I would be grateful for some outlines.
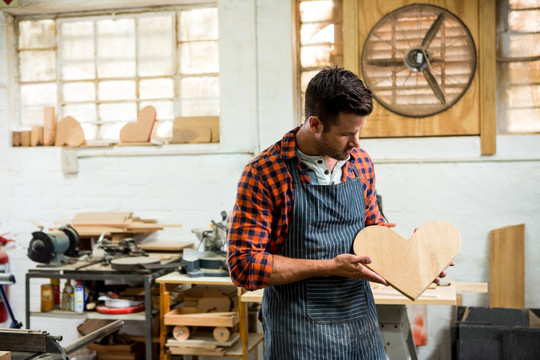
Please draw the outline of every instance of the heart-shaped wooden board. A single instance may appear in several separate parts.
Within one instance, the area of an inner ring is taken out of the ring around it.
[[[149,142],[150,140],[153,127],[156,120],[156,110],[153,106],[149,105],[142,109],[138,115],[138,119],[136,123],[128,123],[121,128],[120,135],[120,139],[121,143],[145,142]]]
[[[361,230],[355,238],[353,248],[355,254],[361,256],[368,256],[372,258],[372,263],[366,266],[381,276],[393,287],[407,297],[414,301],[422,294],[439,274],[450,264],[459,251],[461,243],[461,235],[455,226],[448,222],[436,220],[427,223],[422,226],[407,240],[386,226],[369,226]]]

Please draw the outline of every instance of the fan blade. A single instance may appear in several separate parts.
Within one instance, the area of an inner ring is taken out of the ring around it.
[[[431,43],[438,31],[444,19],[444,13],[441,13],[433,23],[427,32],[422,42],[422,46],[424,49],[428,47]]]
[[[384,67],[392,67],[401,66],[405,63],[403,59],[373,59],[371,60],[367,60],[365,64],[369,65]]]
[[[424,77],[434,93],[441,103],[441,104],[445,104],[446,102],[445,95],[438,83],[429,69],[427,69],[423,71],[423,73]]]

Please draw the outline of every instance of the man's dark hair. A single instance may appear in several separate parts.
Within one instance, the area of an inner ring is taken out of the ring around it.
[[[331,125],[336,124],[339,112],[350,113],[361,116],[369,115],[373,109],[372,93],[356,75],[350,71],[336,66],[337,67],[327,67],[323,69],[311,79],[307,87],[305,97],[305,111],[306,121],[311,116],[318,116],[324,126],[324,131],[328,131]]]

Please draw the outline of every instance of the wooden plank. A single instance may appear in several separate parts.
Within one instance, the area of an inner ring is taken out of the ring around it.
[[[463,292],[486,293],[488,292],[488,283],[484,282],[475,283],[473,282],[459,282],[455,284],[456,288],[456,292],[460,293]]]
[[[31,146],[39,146],[43,145],[43,127],[41,126],[32,126],[31,133]]]
[[[343,49],[344,57],[344,68],[348,69],[356,74],[360,74],[359,55],[360,54],[359,49],[360,49],[358,41],[358,0],[343,0],[343,39],[344,45]]]
[[[423,225],[413,234],[409,240],[404,239],[391,229],[383,226],[369,226],[361,230],[355,238],[353,247],[356,255],[363,256],[368,256],[372,257],[372,263],[366,266],[381,276],[393,287],[411,300],[417,299],[423,291],[427,289],[433,281],[453,260],[459,251],[461,243],[461,238],[458,230],[450,223],[443,221],[432,221]]]
[[[153,241],[149,242],[140,244],[141,249],[145,251],[158,251],[162,252],[173,251],[180,251],[186,248],[194,249],[194,244],[191,242],[167,241]]]
[[[119,226],[124,226],[127,219],[131,217],[133,213],[131,212],[78,212],[71,221],[72,225],[96,225]]]
[[[11,352],[9,351],[0,351],[0,360],[11,360]]]
[[[55,145],[56,127],[56,122],[55,107],[50,106],[46,106],[44,109],[44,119],[43,123],[44,127],[43,134],[43,145],[50,146]]]
[[[218,327],[216,326],[232,327],[238,323],[238,314],[233,312],[226,315],[213,315],[212,313],[198,314],[180,314],[178,307],[164,315],[164,321],[165,325],[174,325],[197,326],[207,326]]]
[[[172,143],[215,143],[219,142],[219,116],[200,116],[196,117],[176,117],[173,126],[173,136]]]
[[[524,256],[525,230],[523,224],[495,229],[490,232],[490,307],[518,308],[523,308],[525,303],[524,289],[525,289],[524,279],[525,261]]]
[[[480,128],[481,150],[482,155],[491,155],[496,153],[496,91],[497,87],[496,80],[496,18],[495,1],[491,0],[479,0],[479,30],[478,53],[478,75],[482,85],[479,90],[480,114]]]

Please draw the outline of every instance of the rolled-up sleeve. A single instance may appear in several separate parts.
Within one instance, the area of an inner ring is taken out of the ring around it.
[[[262,184],[253,165],[249,163],[244,169],[237,188],[237,198],[233,210],[229,227],[228,238],[227,259],[230,276],[234,284],[247,290],[254,290],[265,287],[268,283],[273,268],[273,256],[265,250],[270,237],[272,220],[272,210],[268,192]]]

